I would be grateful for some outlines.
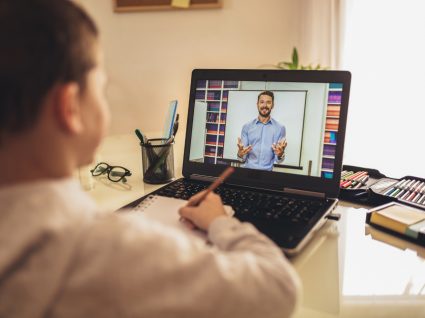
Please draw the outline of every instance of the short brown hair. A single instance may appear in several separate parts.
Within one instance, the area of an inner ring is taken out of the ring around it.
[[[0,134],[21,132],[31,127],[38,118],[43,100],[55,84],[60,83],[77,82],[83,90],[87,74],[96,64],[93,47],[98,35],[98,30],[92,19],[80,8],[69,0],[0,0]]]
[[[264,95],[270,96],[272,98],[272,102],[274,102],[274,93],[271,91],[269,91],[267,90],[262,92],[258,95],[257,102],[258,103],[261,96]]]

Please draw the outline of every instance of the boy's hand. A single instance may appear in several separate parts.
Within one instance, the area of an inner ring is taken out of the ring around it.
[[[179,213],[186,221],[190,221],[192,223],[197,227],[203,230],[207,231],[209,226],[217,217],[222,216],[226,216],[226,213],[220,197],[216,194],[212,192],[208,194],[204,200],[202,200],[198,206],[193,206],[192,202],[196,202],[201,195],[205,192],[203,191],[190,198],[187,205],[179,209]]]

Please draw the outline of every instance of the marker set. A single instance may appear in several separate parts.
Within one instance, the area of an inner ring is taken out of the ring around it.
[[[358,189],[362,187],[362,186],[366,186],[366,184],[369,179],[369,175],[367,171],[359,171],[355,172],[353,171],[345,170],[341,172],[340,188],[343,189]]]
[[[406,201],[412,203],[425,206],[425,180],[420,180],[413,178],[407,177],[402,179],[394,185],[392,186],[383,193],[383,195],[397,199],[402,201]]]
[[[343,200],[374,206],[381,205],[393,201],[397,201],[401,203],[425,210],[425,178],[421,178],[414,176],[405,176],[400,179],[387,177],[378,170],[369,168],[346,165],[343,165],[343,170],[341,173],[339,198]]]
[[[350,201],[363,204],[374,204],[370,202],[370,197],[369,188],[374,184],[386,176],[381,173],[377,170],[368,168],[349,165],[343,165],[343,170],[341,174],[340,183],[340,191],[339,198],[342,200]]]
[[[371,198],[376,201],[387,202],[396,201],[425,210],[425,179],[412,176],[406,176],[400,179],[383,178],[369,188]]]

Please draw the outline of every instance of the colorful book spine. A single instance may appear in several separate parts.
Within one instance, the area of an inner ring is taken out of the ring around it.
[[[323,154],[327,156],[335,156],[336,152],[336,147],[333,145],[324,145]]]
[[[333,172],[323,171],[322,172],[322,177],[328,179],[332,179],[333,177]]]
[[[237,81],[224,81],[223,86],[225,88],[238,88],[239,84],[239,82]]]
[[[209,88],[221,88],[222,86],[222,81],[220,80],[209,80],[208,85]]]
[[[213,102],[215,103],[208,103],[207,111],[218,112],[219,112],[220,108],[220,103],[219,103]]]
[[[330,130],[338,130],[339,125],[339,121],[338,119],[328,118],[326,120],[325,129]]]
[[[324,141],[325,143],[336,144],[337,140],[337,136],[336,132],[325,132],[325,137]]]
[[[205,98],[205,91],[201,90],[197,91],[196,90],[195,99],[200,100],[204,100]]]
[[[328,105],[327,108],[327,117],[339,117],[340,115],[340,106],[338,105]]]
[[[205,89],[207,85],[206,86],[207,81],[205,80],[198,80],[197,82],[197,86],[196,86],[199,90],[199,88],[203,88]]]
[[[329,103],[334,104],[341,104],[342,91],[329,91],[328,100]]]
[[[334,166],[334,160],[332,159],[327,158],[323,158],[322,161],[322,168],[325,169],[333,170]]]

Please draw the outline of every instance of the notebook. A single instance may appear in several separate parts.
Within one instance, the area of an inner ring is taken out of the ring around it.
[[[192,73],[184,151],[182,178],[155,191],[156,195],[188,199],[192,194],[205,188],[229,165],[235,167],[235,171],[216,191],[221,196],[224,203],[230,205],[235,211],[235,217],[245,222],[250,222],[280,246],[287,255],[298,254],[326,220],[326,216],[336,207],[341,171],[351,76],[348,71],[294,71],[272,70],[228,70],[196,69]],[[125,206],[132,209],[147,197],[143,197]]]
[[[369,210],[366,219],[366,223],[379,229],[389,232],[398,236],[414,242],[418,244],[425,245],[425,212],[422,210],[396,202],[391,202]]]
[[[189,227],[183,222],[181,220],[178,212],[179,208],[185,206],[188,202],[185,200],[155,195],[150,195],[132,209],[135,212],[143,212],[146,217],[155,220],[172,227],[177,228],[190,236],[207,241],[207,236],[205,232],[201,230]],[[234,210],[229,206],[225,206],[226,215],[234,216]]]

